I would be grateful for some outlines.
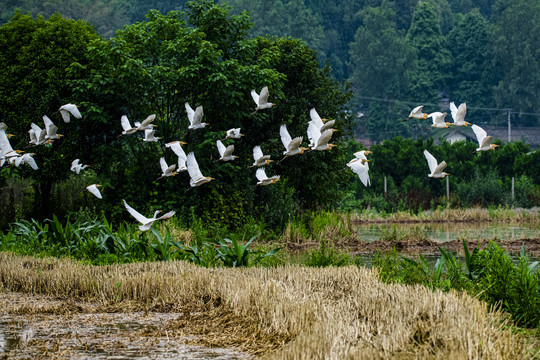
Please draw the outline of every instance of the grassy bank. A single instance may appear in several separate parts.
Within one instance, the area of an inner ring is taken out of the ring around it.
[[[127,264],[97,267],[53,258],[39,259],[0,253],[0,287],[5,291],[48,295],[70,301],[92,302],[111,311],[136,310],[182,312],[186,316],[167,324],[168,336],[178,336],[188,331],[195,334],[204,334],[200,342],[222,346],[238,346],[244,350],[269,358],[326,359],[362,358],[371,359],[396,357],[413,358],[498,358],[511,359],[532,358],[534,349],[522,337],[504,329],[507,323],[500,311],[489,312],[486,304],[463,293],[434,291],[422,286],[407,286],[380,282],[376,271],[354,266],[322,269],[292,266],[274,268],[208,269],[177,261]]]

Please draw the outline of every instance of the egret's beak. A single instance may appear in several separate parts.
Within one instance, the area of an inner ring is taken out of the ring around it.
[[[9,139],[13,137],[15,137],[15,135],[13,134],[7,134],[8,139]]]
[[[241,136],[245,136],[245,134],[241,134]]]
[[[94,185],[97,187],[101,187],[103,185],[97,184]]]
[[[179,141],[180,145],[187,145],[187,142]]]
[[[374,152],[367,150],[366,149],[365,154],[371,154]]]
[[[329,120],[325,118],[321,118],[322,122],[324,123]]]

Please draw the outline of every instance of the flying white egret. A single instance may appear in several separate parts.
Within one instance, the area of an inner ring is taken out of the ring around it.
[[[83,170],[90,166],[91,165],[83,165],[80,163],[80,159],[76,159],[72,161],[70,169],[71,171],[76,173],[79,174],[81,170]]]
[[[352,163],[357,161],[355,160],[360,160],[362,164],[365,164],[369,169],[369,163],[368,165],[369,160],[368,160],[366,155],[373,153],[372,151],[366,150],[361,150],[354,153],[355,158],[348,162],[347,165],[348,166]]]
[[[225,139],[222,140],[229,139],[240,139],[245,134],[241,134],[241,128],[234,128],[227,130]]]
[[[274,184],[279,181],[280,181],[280,175],[276,175],[269,178],[267,176],[264,168],[258,168],[256,172],[256,177],[258,181],[256,185],[266,186],[267,185]]]
[[[475,151],[475,152],[484,151],[494,150],[495,148],[500,146],[501,145],[494,144],[490,144],[493,139],[492,135],[488,137],[486,131],[479,126],[475,125],[472,125],[471,127],[475,134],[477,138],[479,145],[479,146]]]
[[[259,110],[263,110],[269,108],[277,104],[267,102],[269,94],[267,86],[264,86],[259,94],[254,90],[251,91],[251,95],[253,99],[257,106],[256,106],[255,110],[252,114],[256,113]]]
[[[135,122],[134,124],[136,128],[137,131],[141,131],[152,130],[154,126],[155,127],[158,126],[151,123],[155,120],[156,116],[155,114],[150,114],[146,119],[141,122]]]
[[[445,113],[437,112],[433,112],[428,115],[428,119],[430,116],[432,119],[433,125],[432,123],[431,127],[438,128],[447,128],[449,127],[449,123],[444,121],[447,114],[445,111]]]
[[[281,140],[286,150],[282,153],[285,155],[283,159],[280,160],[280,162],[286,158],[293,155],[302,154],[310,148],[302,147],[300,146],[303,139],[303,137],[297,137],[292,139],[284,123],[280,128],[280,134]]]
[[[191,108],[188,102],[187,103],[186,101],[185,106],[190,124],[187,129],[198,129],[203,128],[209,124],[205,122],[201,122],[202,118],[204,114],[202,106],[198,106],[195,111]]]
[[[152,218],[148,218],[144,216],[130,206],[128,204],[124,199],[123,201],[125,206],[127,210],[136,220],[142,224],[138,227],[141,231],[145,231],[149,230],[154,222],[156,221],[170,218],[175,215],[175,211],[171,211],[165,214],[160,217],[156,217],[163,211],[159,210],[155,211]]]
[[[429,168],[431,173],[427,176],[434,178],[443,178],[449,174],[443,171],[446,167],[447,165],[445,161],[438,163],[434,156],[431,154],[426,150],[424,150],[424,154],[428,163]]]
[[[221,140],[217,140],[216,144],[220,155],[220,159],[218,160],[227,161],[231,161],[239,157],[232,154],[234,150],[234,145],[228,145],[226,148],[224,144],[223,144]]]
[[[123,135],[132,134],[136,132],[137,130],[137,128],[133,128],[130,123],[128,118],[126,115],[122,115],[121,118],[121,125],[123,129],[122,133],[121,134]]]
[[[0,158],[4,159],[5,160],[9,160],[10,158],[17,157],[21,154],[25,152],[21,150],[13,150],[6,133],[7,126],[6,126],[4,122],[0,123]]]
[[[162,137],[155,137],[155,130],[147,129],[145,131],[145,136],[143,139],[143,141],[148,142],[157,142]]]
[[[416,107],[412,110],[407,118],[402,120],[402,121],[406,121],[413,118],[420,119],[426,119],[428,115],[427,113],[423,113],[422,110],[424,105],[422,105],[417,107]]]
[[[310,123],[314,123],[314,125],[316,125],[318,129],[321,133],[330,128],[335,124],[335,120],[328,120],[324,118],[321,118],[313,107],[310,111],[310,116],[311,120]]]
[[[95,196],[100,199],[102,199],[102,196],[98,188],[99,187],[102,185],[98,184],[93,184],[88,186],[87,185],[86,189]]]
[[[208,182],[216,179],[209,177],[203,176],[200,170],[194,154],[195,153],[191,152],[187,156],[187,161],[186,161],[188,172],[190,176],[190,186],[193,187],[199,186]]]
[[[271,155],[263,155],[263,153],[260,146],[255,146],[253,149],[253,153],[254,163],[250,166],[248,167],[258,167],[270,164],[270,162],[272,162],[275,160],[270,160]]]
[[[45,125],[46,135],[46,139],[49,140],[53,140],[58,139],[65,135],[59,134],[57,134],[57,129],[58,129],[53,123],[48,116],[44,115],[43,120]]]
[[[188,144],[182,141],[172,141],[174,142],[166,143],[165,146],[171,148],[178,158],[178,161],[177,172],[187,171],[186,162],[187,158],[185,153],[181,146],[181,145],[186,144]]]
[[[30,140],[29,144],[32,145],[41,145],[47,143],[47,133],[46,129],[42,129],[37,125],[35,123],[31,123],[31,128],[29,131]]]
[[[69,123],[70,121],[70,117],[71,115],[78,119],[82,118],[82,116],[79,110],[78,109],[77,105],[71,104],[65,104],[60,107],[58,111],[60,112],[63,119],[65,123]]]
[[[459,107],[457,108],[454,102],[451,102],[450,105],[451,114],[454,121],[453,123],[449,123],[450,125],[459,126],[467,126],[472,124],[470,123],[469,123],[464,120],[466,113],[466,103],[461,103]]]
[[[171,165],[169,166],[166,162],[164,157],[161,157],[160,160],[160,164],[162,172],[162,175],[156,180],[158,180],[164,177],[174,176],[179,173],[175,171],[176,165],[176,164]]]
[[[29,165],[34,170],[38,170],[38,166],[33,156],[37,154],[34,153],[26,153],[22,155],[15,158],[14,163],[16,167],[20,166],[21,163],[25,163]]]
[[[326,150],[330,150],[337,145],[327,143],[331,137],[334,130],[336,129],[327,129],[322,134],[314,123],[310,122],[307,129],[308,137],[310,140],[310,145],[312,150],[322,151]]]
[[[370,160],[365,159],[355,158],[348,163],[347,166],[350,167],[353,172],[358,175],[359,178],[365,187],[370,186],[369,169],[368,163],[366,162]]]

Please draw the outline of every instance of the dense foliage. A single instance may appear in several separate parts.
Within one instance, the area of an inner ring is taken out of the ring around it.
[[[400,1],[378,0],[270,0],[223,0],[217,2],[229,5],[233,14],[248,10],[254,25],[249,31],[250,36],[290,36],[301,39],[318,52],[319,62],[330,64],[334,78],[351,80],[357,93],[352,103],[356,111],[366,114],[358,122],[357,135],[377,140],[390,138],[396,135],[408,136],[412,131],[420,135],[426,132],[409,124],[397,124],[395,120],[407,115],[412,105],[427,104],[430,112],[439,110],[439,101],[444,99],[468,103],[470,119],[484,124],[499,125],[506,121],[507,108],[512,109],[511,116],[515,125],[538,126],[540,99],[537,95],[540,84],[540,41],[537,35],[540,31],[540,3],[535,0],[485,0],[481,1],[459,0]],[[35,15],[49,16],[57,11],[67,18],[83,19],[89,21],[99,33],[108,38],[124,25],[142,21],[151,9],[156,9],[162,13],[186,9],[185,1],[168,1],[112,0],[100,2],[81,0],[36,2],[28,0],[3,1],[0,22],[6,22],[12,17],[15,7]]]

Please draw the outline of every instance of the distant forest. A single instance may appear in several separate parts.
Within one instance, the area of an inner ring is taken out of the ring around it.
[[[495,126],[505,124],[510,113],[513,126],[540,126],[540,0],[404,0],[398,1],[374,0],[231,0],[227,2],[233,14],[249,11],[253,25],[251,35],[289,36],[302,39],[319,53],[321,66],[326,66],[336,80],[351,82],[355,95],[350,104],[351,114],[356,117],[356,134],[378,140],[399,135],[406,136],[431,134],[416,122],[400,122],[414,106],[424,104],[426,112],[445,110],[448,101],[467,102],[469,121],[477,124]],[[0,16],[2,23],[8,22],[16,10],[46,17],[56,12],[67,18],[87,20],[103,37],[110,38],[124,25],[142,21],[150,9],[156,9],[163,13],[184,9],[184,1],[160,0],[51,0],[47,1],[25,0],[4,0],[0,6]]]

